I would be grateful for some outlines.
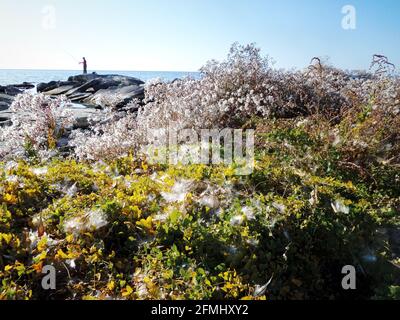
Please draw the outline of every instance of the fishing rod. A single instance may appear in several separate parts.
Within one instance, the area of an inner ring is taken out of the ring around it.
[[[63,50],[65,54],[66,53],[68,55],[74,60],[78,63],[81,62],[79,60],[75,58],[72,54],[65,50]]]

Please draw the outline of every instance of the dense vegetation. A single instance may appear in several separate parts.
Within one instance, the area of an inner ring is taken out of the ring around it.
[[[273,70],[255,47],[251,45],[246,47],[234,46],[226,62],[209,62],[202,70],[203,77],[166,83],[158,81],[148,84],[144,101],[138,114],[128,114],[108,108],[100,119],[93,119],[92,129],[85,131],[71,130],[72,119],[62,112],[63,101],[41,96],[22,95],[13,105],[14,110],[28,110],[37,120],[33,126],[25,116],[16,115],[12,126],[1,130],[0,203],[0,299],[353,299],[400,299],[400,220],[400,80],[390,74],[390,66],[383,58],[375,57],[376,72],[355,75],[324,65],[317,59],[304,71],[286,72]],[[236,176],[232,165],[151,165],[140,151],[146,143],[146,129],[170,126],[172,121],[177,128],[251,128],[256,130],[255,172],[247,176]],[[53,264],[57,271],[57,290],[47,292],[41,288],[42,267]],[[358,291],[344,291],[341,286],[344,265],[356,266]],[[70,140],[69,148],[60,148],[59,140],[67,135]]]

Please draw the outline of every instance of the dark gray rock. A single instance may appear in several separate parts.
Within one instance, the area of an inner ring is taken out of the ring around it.
[[[0,111],[0,127],[2,127],[6,126],[11,125],[11,118],[13,113],[7,110],[3,110],[5,111]]]
[[[94,109],[95,108],[84,107],[76,105],[71,105],[66,108],[70,111],[71,111],[74,117],[75,121],[74,125],[74,129],[85,129],[89,128],[90,124],[88,118],[100,115],[101,111]]]
[[[60,86],[58,81],[52,81],[48,83],[39,83],[37,86],[37,92],[43,92],[52,90]]]
[[[31,83],[25,82],[24,82],[21,84],[10,85],[13,87],[24,90],[32,89],[36,86]]]
[[[72,102],[81,102],[93,95],[90,93],[80,93],[78,92],[70,95],[68,95],[68,99]]]
[[[72,76],[68,78],[68,81],[81,83],[82,84],[89,82],[89,81],[97,79],[97,80],[101,80],[101,83],[113,82],[116,83],[121,86],[136,85],[141,85],[145,83],[142,80],[132,77],[113,74],[109,75],[100,75],[96,73],[91,74]]]
[[[119,83],[118,82],[114,82],[110,83],[110,81],[104,81],[101,79],[93,79],[77,87],[72,88],[72,89],[65,93],[65,94],[68,98],[79,93],[90,93],[92,94],[102,89],[107,88],[113,85],[118,87]]]
[[[52,81],[48,83],[41,83],[37,85],[37,92],[45,93],[52,90],[65,86],[70,86],[75,87],[79,86],[79,83],[75,82],[67,81]]]
[[[0,111],[3,111],[9,109],[10,105],[10,104],[6,102],[0,101]]]
[[[0,94],[3,94],[11,96],[15,96],[23,92],[23,91],[18,88],[14,86],[8,85],[10,86],[0,86]]]
[[[117,103],[116,107],[121,108],[125,107],[128,103],[135,99],[139,99],[140,100],[144,99],[144,87],[136,85],[129,85],[131,86],[119,87],[111,87],[107,89],[102,89],[98,91],[83,101],[85,103],[91,105],[97,105],[98,101],[102,101],[107,99],[107,97],[113,96]]]
[[[10,85],[8,86],[0,86],[0,111],[3,111],[9,109],[16,95],[20,94],[23,92],[20,88],[24,87],[22,86],[24,85],[19,85],[13,86],[15,85]]]
[[[12,100],[13,102],[14,96],[8,95],[9,94],[0,93],[0,102],[8,103],[11,104]]]
[[[68,78],[68,81],[75,82],[82,84],[100,77],[101,76],[96,73],[93,73],[89,74],[84,74],[72,76]]]
[[[67,97],[73,95],[77,93],[84,93],[88,91],[86,90],[92,89],[91,92],[95,92],[99,90],[97,88],[99,85],[101,81],[98,79],[93,79],[77,87],[73,88],[66,93]]]

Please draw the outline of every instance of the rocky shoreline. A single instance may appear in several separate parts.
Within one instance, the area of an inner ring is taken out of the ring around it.
[[[87,126],[87,118],[96,113],[100,109],[106,108],[111,99],[113,105],[120,109],[124,109],[129,108],[129,103],[136,99],[143,100],[144,96],[144,82],[137,78],[113,74],[107,75],[102,75],[95,73],[90,74],[71,76],[65,81],[52,81],[48,83],[39,83],[36,87],[34,84],[25,82],[21,84],[17,84],[4,86],[0,86],[0,126],[5,126],[11,124],[11,118],[13,114],[9,109],[14,99],[17,95],[29,90],[33,92],[41,93],[53,97],[65,95],[71,103],[67,107],[74,115],[78,127],[83,127]],[[134,112],[138,110],[129,110]]]
[[[72,76],[66,81],[55,81],[48,83],[42,83],[37,86],[37,91],[51,96],[64,95],[72,102],[84,104],[98,107],[102,107],[101,102],[111,96],[118,100],[116,106],[121,107],[125,106],[134,99],[144,99],[144,82],[136,78],[132,77],[117,75],[101,75],[94,73],[92,74]]]

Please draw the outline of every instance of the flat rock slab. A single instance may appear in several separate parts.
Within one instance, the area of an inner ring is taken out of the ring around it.
[[[51,90],[49,91],[44,92],[44,94],[52,96],[55,96],[65,94],[69,91],[74,88],[74,85],[63,85],[59,87]]]
[[[91,93],[77,93],[67,96],[70,101],[73,102],[80,102],[84,101],[84,100],[92,95]]]

